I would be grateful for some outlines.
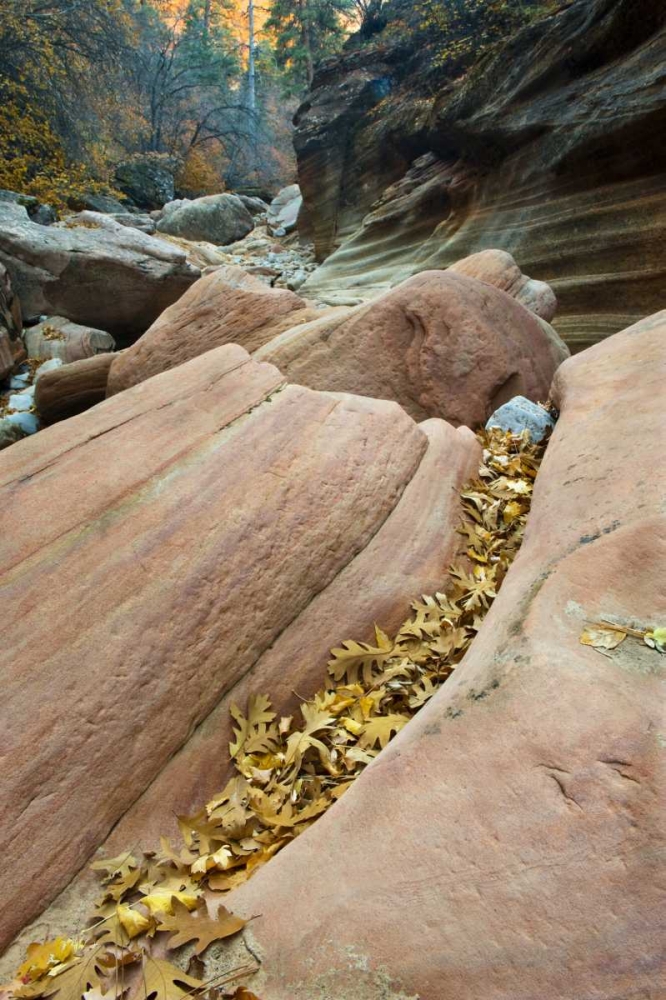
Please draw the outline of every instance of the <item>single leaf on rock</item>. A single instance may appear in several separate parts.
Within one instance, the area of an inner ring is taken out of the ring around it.
[[[154,928],[155,924],[153,919],[140,911],[125,904],[118,904],[117,910],[118,921],[130,940]]]
[[[140,899],[140,903],[144,906],[154,915],[158,913],[171,914],[174,901],[181,903],[189,910],[193,910],[197,906],[198,900],[198,896],[193,893],[169,890],[158,887],[152,892]]]
[[[89,990],[100,990],[102,983],[100,964],[100,958],[104,951],[102,947],[98,946],[91,949],[61,971],[56,973],[54,969],[43,978],[14,991],[16,996],[30,998],[58,996],[58,1000],[80,1000],[84,993]]]
[[[200,955],[213,941],[220,940],[238,933],[245,926],[246,921],[229,912],[221,903],[215,917],[210,917],[203,901],[194,913],[190,913],[186,907],[175,898],[173,904],[173,916],[163,916],[157,930],[175,932],[168,942],[167,949],[172,950],[192,941],[196,941],[195,955]]]
[[[627,637],[626,633],[618,629],[597,627],[585,629],[580,638],[581,643],[597,649],[605,649],[610,650],[615,648],[621,644]]]
[[[238,727],[234,729],[235,740],[231,742],[229,748],[231,757],[235,758],[243,751],[248,752],[247,742],[252,742],[256,752],[262,747],[266,751],[275,744],[271,730],[276,714],[271,709],[270,699],[265,695],[252,695],[248,701],[248,710],[246,718],[236,704],[232,706],[231,713]]]

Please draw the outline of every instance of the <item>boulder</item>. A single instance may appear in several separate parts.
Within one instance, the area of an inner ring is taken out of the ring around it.
[[[0,262],[0,382],[5,380],[9,376],[16,365],[26,357],[23,342],[21,338],[22,330],[22,313],[19,299],[14,293],[10,277],[6,268]]]
[[[455,425],[482,426],[495,409],[519,393],[533,400],[546,400],[554,371],[569,352],[548,324],[500,289],[466,276],[448,271],[431,271],[412,277],[384,296],[349,313],[345,311],[284,333],[261,349],[258,356],[279,366],[289,380],[321,389],[353,392],[398,401],[416,420],[438,415]]]
[[[42,374],[36,382],[35,393],[35,406],[41,422],[46,425],[55,423],[81,413],[105,399],[109,372],[112,363],[116,355],[109,353],[102,353],[77,361],[72,362]]]
[[[29,358],[60,358],[64,362],[72,362],[98,354],[110,352],[115,349],[115,341],[111,335],[102,330],[73,323],[63,317],[53,316],[38,324],[25,330],[23,339]]]
[[[298,216],[303,203],[301,192],[298,184],[294,184],[282,189],[271,202],[268,208],[267,221],[269,232],[278,235],[284,235],[294,231],[297,225]]]
[[[313,315],[305,301],[290,291],[273,289],[239,268],[221,267],[202,278],[176,303],[162,314],[145,334],[133,345],[114,359],[109,376],[108,394],[112,395],[163,371],[170,369],[225,343],[238,343],[249,351],[253,351],[284,330]]]
[[[29,216],[26,207],[17,202],[0,200],[0,224],[10,224],[14,222],[19,223],[29,221]]]
[[[228,344],[7,449],[0,460],[0,500],[4,528],[0,540],[0,573],[3,592],[3,695],[0,712],[4,746],[13,763],[3,776],[2,812],[13,819],[0,830],[2,856],[0,948],[67,883],[230,688],[246,674],[290,624],[372,540],[400,500],[428,448],[428,438],[395,403],[289,387],[275,367],[253,361],[241,348]],[[53,585],[54,556],[58,567],[57,587]]]
[[[229,194],[218,194],[199,198],[167,212],[157,223],[157,231],[194,241],[205,241],[218,245],[232,244],[246,236],[254,227],[254,222],[248,210],[239,198]]]
[[[96,218],[84,226],[69,227],[65,224],[43,227],[28,221],[11,223],[0,220],[0,263],[6,266],[25,315],[60,315],[78,323],[104,329],[113,335],[135,336],[141,333],[198,278],[200,272],[187,263],[185,253],[172,245],[116,223],[108,216],[92,213]]]
[[[118,164],[116,168],[114,186],[124,193],[141,209],[149,210],[161,208],[165,203],[174,200],[174,177],[178,167],[177,160],[164,154],[148,153],[137,154]]]
[[[555,425],[555,421],[546,408],[531,401],[522,396],[516,396],[493,413],[487,422],[486,429],[499,428],[517,435],[524,431],[528,431],[533,442],[541,442]]]
[[[554,317],[557,309],[557,299],[551,287],[545,282],[532,279],[522,273],[512,256],[505,251],[490,249],[472,255],[457,262],[449,267],[449,271],[466,275],[496,286],[515,298],[523,305],[549,323]]]
[[[105,219],[111,220],[121,225],[138,230],[151,235],[155,232],[155,221],[148,213],[132,213],[121,207],[121,212],[108,212],[104,213],[88,210],[69,216],[66,221],[68,227],[79,225],[87,225],[91,224],[103,227]]]
[[[77,210],[87,210],[99,213],[115,215],[120,214],[125,214],[127,210],[125,205],[115,198],[108,195],[93,193],[95,192],[86,192],[81,195],[77,195],[70,207]]]
[[[237,195],[237,196],[242,202],[251,214],[254,217],[266,214],[269,209],[269,205],[260,198],[241,194]]]
[[[235,914],[252,920],[243,933],[251,954],[261,956],[260,972],[248,985],[264,1000],[419,998],[423,1000],[561,1000],[572,997],[657,998],[665,994],[663,878],[666,847],[663,686],[665,658],[633,637],[605,655],[579,641],[588,623],[604,617],[644,628],[664,621],[664,510],[663,417],[666,311],[565,362],[554,380],[554,398],[562,412],[539,474],[524,545],[470,651],[448,682],[317,824],[223,901]],[[232,958],[222,946],[218,965],[223,968]]]

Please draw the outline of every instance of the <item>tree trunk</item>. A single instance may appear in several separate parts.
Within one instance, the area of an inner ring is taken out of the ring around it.
[[[255,46],[255,13],[254,0],[248,0],[249,44],[248,69],[248,106],[253,115],[256,111],[256,69]]]
[[[308,88],[312,85],[314,74],[314,67],[313,46],[309,4],[309,0],[298,0],[298,5],[300,14],[301,30],[301,39],[306,61],[306,69]]]

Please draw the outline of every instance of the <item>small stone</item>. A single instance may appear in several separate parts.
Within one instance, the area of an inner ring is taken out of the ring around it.
[[[52,358],[40,365],[35,374],[35,382],[43,374],[55,370],[63,365],[62,359],[58,358]]]
[[[32,412],[14,412],[3,419],[9,424],[20,429],[26,435],[30,435],[36,433],[39,429],[39,421],[37,415]]]
[[[305,283],[307,276],[304,270],[299,270],[290,276],[287,282],[287,288],[293,291],[297,291]]]
[[[9,396],[8,404],[9,408],[15,411],[29,411],[33,405],[34,401],[33,397],[34,393],[34,389],[32,386],[31,388],[22,393],[14,394]]]
[[[519,435],[524,429],[529,431],[532,441],[536,443],[542,441],[548,432],[554,428],[556,422],[543,407],[529,400],[523,396],[516,396],[495,411],[486,423],[486,430],[496,427]]]

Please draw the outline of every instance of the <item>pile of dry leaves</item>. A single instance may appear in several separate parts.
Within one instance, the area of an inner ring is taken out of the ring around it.
[[[349,640],[333,651],[324,688],[300,707],[300,718],[276,716],[266,695],[251,697],[246,714],[234,707],[235,738],[229,749],[237,772],[222,791],[195,815],[179,819],[184,845],[177,851],[164,839],[158,853],[138,859],[129,854],[93,865],[103,876],[104,888],[93,924],[78,941],[63,939],[32,946],[12,994],[32,999],[58,993],[58,1000],[99,1000],[102,994],[154,997],[158,1000],[181,1000],[190,993],[215,988],[219,995],[249,1000],[253,995],[226,982],[202,983],[163,960],[150,957],[147,940],[157,934],[171,934],[167,949],[195,941],[198,954],[214,941],[238,932],[245,923],[220,906],[215,917],[210,917],[201,897],[205,889],[224,893],[243,882],[326,811],[449,677],[473,640],[519,548],[543,447],[529,444],[529,440],[496,430],[482,435],[484,455],[478,479],[462,493],[464,556],[451,570],[448,590],[414,602],[411,615],[393,639],[377,627],[373,646]],[[254,968],[238,970],[239,979]]]

